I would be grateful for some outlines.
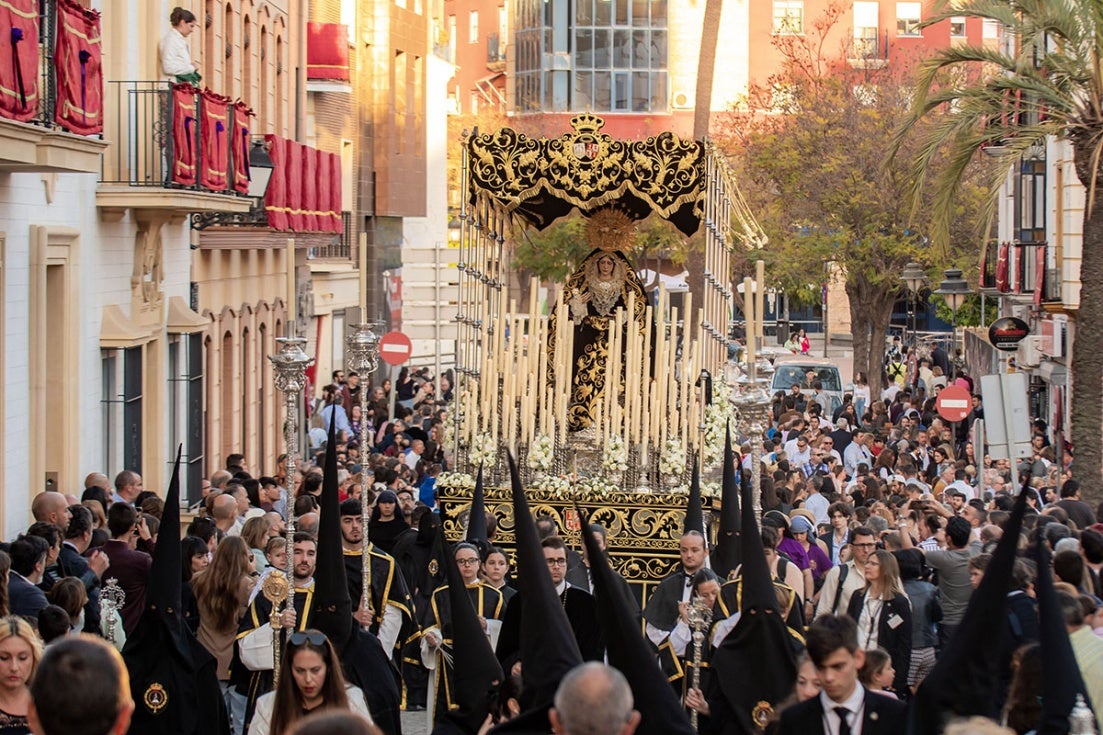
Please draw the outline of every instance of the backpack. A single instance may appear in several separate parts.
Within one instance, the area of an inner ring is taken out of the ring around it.
[[[839,579],[831,609],[831,614],[833,615],[837,614],[837,610],[839,605],[844,584],[848,576],[850,565],[847,563],[843,563],[840,567]]]

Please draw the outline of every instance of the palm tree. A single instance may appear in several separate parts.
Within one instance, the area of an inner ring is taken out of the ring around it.
[[[990,187],[993,206],[1001,183],[1032,145],[1045,143],[1051,136],[1069,142],[1077,175],[1088,194],[1083,223],[1083,248],[1080,273],[1081,290],[1071,368],[1074,397],[1071,413],[1071,434],[1075,450],[1073,473],[1089,503],[1103,501],[1103,409],[1100,402],[1103,391],[1103,238],[1103,198],[1096,196],[1103,150],[1103,5],[1097,0],[977,0],[967,3],[936,0],[936,16],[924,22],[927,26],[957,15],[999,22],[1009,39],[1000,49],[962,45],[941,50],[921,66],[911,116],[898,133],[897,145],[908,135],[921,135],[921,154],[914,160],[915,194],[921,192],[927,167],[936,157],[950,164],[930,183],[935,207],[931,213],[936,236],[945,241],[958,187],[968,164],[985,146],[1003,146],[1007,154],[1001,158]]]

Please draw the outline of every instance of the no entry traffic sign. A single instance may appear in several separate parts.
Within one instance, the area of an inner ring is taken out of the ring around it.
[[[379,352],[382,360],[392,366],[397,366],[406,362],[412,354],[412,343],[409,337],[400,331],[392,331],[382,337],[379,343]]]
[[[941,391],[936,401],[937,414],[944,419],[951,422],[959,422],[965,419],[971,409],[971,396],[968,390],[960,386],[948,386]]]

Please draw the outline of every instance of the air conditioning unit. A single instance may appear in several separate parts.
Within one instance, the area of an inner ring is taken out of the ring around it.
[[[1043,354],[1041,347],[1042,337],[1037,335],[1028,335],[1018,344],[1017,359],[1017,365],[1021,367],[1036,367],[1040,364]]]
[[[671,108],[677,110],[682,110],[693,109],[695,105],[695,89],[692,83],[683,83],[674,85],[671,96]]]
[[[1017,318],[1031,325],[1032,309],[1032,305],[1028,304],[1012,304],[1010,310],[1010,316]]]

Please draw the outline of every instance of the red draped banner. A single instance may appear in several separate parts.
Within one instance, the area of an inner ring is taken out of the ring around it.
[[[268,225],[276,231],[287,231],[289,224],[287,198],[286,172],[287,166],[287,139],[270,134],[265,137],[269,148],[268,152],[274,167],[265,198],[265,206]]]
[[[202,107],[200,133],[202,155],[199,182],[203,187],[211,191],[224,191],[229,189],[231,120],[230,115],[230,100],[209,90],[203,90],[202,95]]]
[[[336,154],[325,154],[330,160],[330,201],[329,208],[330,212],[331,230],[336,233],[342,233],[344,229],[344,223],[342,217],[342,168],[340,156]]]
[[[330,154],[319,151],[317,156],[316,177],[316,192],[318,209],[317,220],[318,230],[322,232],[328,232],[332,231],[329,214],[330,198]]]
[[[998,247],[996,270],[996,289],[1001,293],[1007,293],[1010,291],[1009,268],[1009,256],[1010,244],[1007,242],[1001,242]]]
[[[100,14],[93,10],[85,9],[72,0],[57,0],[57,36],[55,52],[55,62],[57,77],[57,95],[54,118],[57,123],[70,132],[80,135],[91,135],[103,132],[103,77],[101,49]]]
[[[277,231],[342,233],[343,229],[341,214],[341,165],[339,156],[269,134],[266,138],[274,168],[265,199],[268,226]]]
[[[316,232],[320,231],[318,219],[319,204],[317,194],[317,161],[319,152],[316,148],[309,146],[302,146],[303,164],[302,178],[303,182],[303,231]]]
[[[172,183],[188,186],[196,185],[197,179],[198,135],[199,122],[196,118],[198,91],[191,84],[175,84],[172,88],[172,114],[173,146]]]
[[[39,103],[39,17],[37,0],[0,0],[0,117],[23,122],[29,121],[37,116]]]
[[[247,194],[250,186],[251,174],[249,167],[250,137],[251,120],[255,113],[242,102],[238,101],[232,105],[232,133],[231,137],[232,145],[233,189],[242,194]]]
[[[296,232],[305,232],[303,210],[303,145],[295,141],[288,141],[285,173],[287,186],[287,201],[289,224],[289,229]]]

